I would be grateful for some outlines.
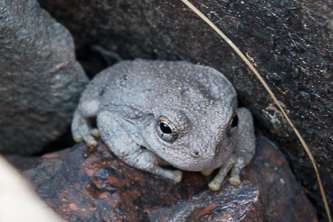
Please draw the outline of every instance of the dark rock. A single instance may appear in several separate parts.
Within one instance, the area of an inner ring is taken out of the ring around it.
[[[89,73],[96,73],[110,64],[110,59],[105,59],[105,53],[100,52],[100,60],[95,56],[89,56],[96,47],[118,54],[123,58],[148,58],[174,60],[185,60],[209,65],[226,74],[236,87],[242,103],[252,110],[257,124],[267,136],[276,141],[287,155],[296,175],[307,188],[311,197],[316,199],[318,204],[322,204],[314,170],[307,156],[292,130],[261,85],[245,65],[222,39],[180,1],[171,1],[163,2],[155,0],[127,1],[88,1],[84,3],[72,0],[40,0],[42,6],[46,8],[73,33],[80,58]],[[333,51],[333,28],[332,1],[259,1],[255,0],[243,1],[239,0],[235,1],[193,1],[192,2],[220,28],[247,56],[266,80],[289,115],[306,140],[318,163],[331,206],[333,202],[333,175],[332,171],[333,161],[332,113]]]
[[[81,92],[88,81],[79,63],[75,60],[74,47],[72,37],[66,29],[50,17],[48,13],[40,8],[37,2],[33,0],[0,1],[0,74],[1,78],[0,85],[0,152],[5,153],[28,154],[40,152],[42,147],[65,132],[71,120],[73,110],[75,109]]]
[[[107,149],[104,145],[100,145],[97,152],[85,159],[83,157],[87,147],[82,146],[52,154],[46,155],[41,158],[40,165],[36,168],[24,171],[23,174],[31,180],[36,191],[43,200],[62,217],[69,221],[73,219],[81,221],[109,221],[119,219],[123,221],[157,221],[168,221],[174,218],[178,222],[195,218],[200,221],[229,219],[235,221],[245,217],[257,218],[253,221],[263,221],[263,209],[259,197],[259,190],[247,180],[240,186],[236,187],[226,184],[220,192],[214,192],[207,189],[208,178],[204,178],[199,174],[186,174],[183,183],[176,184],[168,180],[131,168],[119,161]]]
[[[260,196],[266,212],[267,221],[317,221],[316,212],[306,196],[303,189],[296,180],[290,168],[289,164],[282,154],[278,151],[270,141],[263,137],[259,137],[257,140],[256,154],[251,162],[247,167],[245,172],[249,178],[249,180],[259,188],[260,192]]]
[[[84,144],[77,145],[72,148],[33,159],[14,156],[8,158],[23,171],[23,175],[30,180],[38,195],[53,209],[61,216],[69,221],[73,220],[86,221],[115,221],[119,219],[123,221],[166,221],[173,219],[177,221],[317,221],[316,212],[306,197],[302,188],[296,181],[288,166],[287,162],[280,152],[271,145],[266,138],[260,137],[257,142],[257,151],[254,159],[242,174],[242,184],[235,187],[226,182],[224,184],[219,192],[209,191],[207,184],[213,177],[203,177],[200,173],[184,172],[184,178],[182,182],[176,183],[154,175],[131,168],[117,159],[100,140],[98,150],[85,159],[83,155],[87,152],[87,148]]]

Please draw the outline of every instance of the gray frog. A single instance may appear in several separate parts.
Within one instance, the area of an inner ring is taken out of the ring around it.
[[[250,112],[244,108],[237,108],[237,95],[231,83],[220,73],[213,68],[181,62],[135,60],[121,62],[101,72],[91,81],[82,95],[72,123],[72,133],[75,141],[79,142],[84,140],[89,147],[95,147],[97,143],[92,135],[100,136],[115,155],[130,166],[179,182],[182,178],[182,172],[178,170],[172,171],[161,167],[169,164],[179,169],[191,171],[201,171],[203,175],[208,175],[215,169],[219,168],[218,174],[209,184],[210,189],[218,191],[227,173],[231,170],[230,183],[234,185],[240,184],[240,171],[247,165],[254,155],[255,141],[253,122]],[[88,120],[92,117],[97,117],[97,129],[92,129]]]

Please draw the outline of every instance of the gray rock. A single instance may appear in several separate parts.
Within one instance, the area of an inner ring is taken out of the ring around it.
[[[80,93],[88,81],[83,70],[80,65],[75,59],[73,40],[68,31],[58,23],[45,11],[41,9],[35,0],[15,0],[13,1],[0,1],[0,107],[0,152],[5,153],[30,154],[40,152],[43,146],[63,133],[71,121],[72,113],[78,101]]]
[[[297,176],[307,188],[311,196],[316,199],[318,204],[322,204],[314,170],[307,156],[292,130],[258,81],[251,72],[220,37],[214,32],[180,1],[132,1],[98,1],[94,0],[84,3],[72,0],[40,0],[43,6],[71,30],[78,47],[78,53],[89,73],[94,73],[108,65],[115,52],[123,58],[152,58],[172,60],[185,60],[209,65],[224,73],[235,86],[238,91],[241,103],[251,109],[258,127],[268,136],[276,141],[288,157]],[[201,1],[191,0],[194,4],[231,38],[252,61],[276,94],[277,98],[285,108],[310,147],[320,167],[320,170],[328,196],[333,198],[333,175],[332,171],[333,161],[332,113],[333,107],[332,99],[333,65],[332,61],[333,51],[333,17],[331,12],[333,6],[331,1],[259,1],[255,0],[243,1],[232,1],[228,0],[218,1]],[[100,54],[99,59],[95,56],[87,57],[93,53]],[[332,207],[333,200],[329,199]]]

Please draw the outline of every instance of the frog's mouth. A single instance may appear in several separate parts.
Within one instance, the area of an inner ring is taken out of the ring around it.
[[[222,164],[218,165],[217,161],[216,164],[211,164],[214,162],[212,158],[205,158],[196,153],[192,154],[197,157],[193,157],[190,153],[190,155],[187,155],[183,158],[177,158],[173,157],[167,158],[161,158],[165,161],[171,165],[179,169],[187,171],[197,172],[205,170],[209,170],[217,168]]]

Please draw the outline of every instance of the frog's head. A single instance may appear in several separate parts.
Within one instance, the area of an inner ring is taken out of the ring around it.
[[[236,104],[218,103],[212,100],[205,104],[196,106],[196,107],[167,110],[167,108],[161,109],[154,113],[153,117],[146,125],[142,131],[142,136],[145,142],[145,146],[161,158],[179,169],[193,171],[198,171],[214,169],[220,167],[231,155],[234,149],[234,144],[238,123],[238,117],[235,111]]]

